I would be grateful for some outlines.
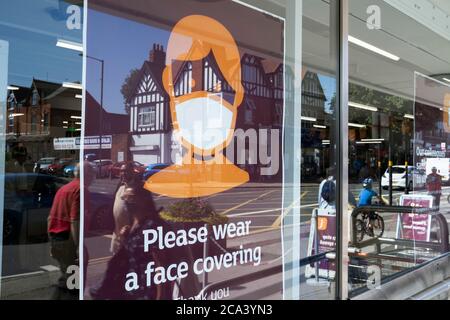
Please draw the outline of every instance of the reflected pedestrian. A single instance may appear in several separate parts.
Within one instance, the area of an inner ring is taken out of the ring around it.
[[[56,194],[53,203],[48,219],[48,233],[50,241],[50,246],[51,256],[58,261],[61,274],[55,291],[52,298],[56,300],[61,299],[70,299],[77,300],[79,295],[79,289],[69,285],[69,277],[74,274],[67,269],[71,266],[79,266],[79,239],[80,217],[80,166],[78,163],[74,171],[75,178],[69,183],[60,188]],[[92,168],[89,164],[84,166],[85,176],[83,181],[87,187],[91,182],[94,174]]]
[[[433,202],[433,208],[439,210],[440,206],[440,200],[442,192],[442,176],[437,173],[437,169],[436,167],[432,167],[432,171],[427,177],[426,181],[428,192],[429,195],[433,196],[434,201]]]
[[[152,261],[155,263],[155,267],[162,266],[166,267],[170,258],[169,253],[155,248],[145,253],[144,246],[143,230],[156,229],[165,223],[159,218],[152,195],[138,184],[130,187],[126,187],[121,196],[125,206],[130,215],[131,220],[129,225],[123,225],[116,235],[119,246],[109,262],[104,276],[100,284],[90,290],[91,297],[94,299],[153,300],[170,299],[172,292],[172,283],[146,287],[146,272],[147,264]],[[132,272],[138,276],[138,283],[144,284],[137,289],[130,291],[125,290],[126,275]]]
[[[336,168],[333,166],[327,169],[327,178],[322,181],[319,186],[318,195],[318,204],[319,208],[323,209],[327,208],[336,210]],[[356,207],[356,199],[350,189],[348,192],[348,202],[350,206]]]
[[[132,221],[132,218],[125,204],[123,197],[124,192],[126,188],[142,187],[143,184],[138,174],[134,170],[134,166],[132,162],[128,162],[121,166],[120,170],[121,182],[118,188],[115,193],[114,203],[113,208],[113,214],[115,226],[113,231],[111,245],[110,250],[112,253],[116,253],[120,247],[120,232],[124,226],[131,225]]]

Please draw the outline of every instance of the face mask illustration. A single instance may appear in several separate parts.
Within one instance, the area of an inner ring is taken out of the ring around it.
[[[225,191],[249,181],[249,174],[235,165],[227,159],[222,150],[230,143],[234,133],[238,109],[244,99],[244,90],[241,79],[241,57],[236,43],[230,32],[218,21],[209,17],[198,15],[191,15],[181,19],[172,30],[167,47],[166,66],[162,75],[162,82],[166,91],[170,98],[170,110],[173,127],[185,151],[181,163],[172,165],[150,177],[144,185],[146,189],[158,194],[178,198],[188,198],[205,196]],[[206,59],[213,59],[216,71],[222,78],[220,84],[226,83],[231,89],[225,94],[234,96],[230,99],[224,99],[221,88],[213,91],[207,90],[201,72],[194,78],[194,72],[180,76],[183,66],[190,65],[192,70],[203,67]],[[184,81],[183,86],[191,89],[175,95],[175,89],[180,81]]]
[[[214,149],[224,143],[233,133],[232,127],[234,116],[230,104],[214,95],[206,94],[205,96],[193,97],[181,102],[175,102],[175,107],[180,134],[182,138],[197,149],[208,150]]]

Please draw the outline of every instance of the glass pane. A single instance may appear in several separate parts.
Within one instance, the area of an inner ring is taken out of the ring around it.
[[[356,211],[352,232],[349,272],[349,284],[350,296],[355,296],[373,289],[382,289],[383,285],[447,252],[444,245],[447,241],[445,213],[447,191],[445,185],[449,170],[448,141],[449,137],[445,125],[445,98],[449,91],[449,80],[450,61],[447,56],[450,49],[450,37],[448,31],[448,17],[450,11],[445,1],[410,1],[388,0],[382,1],[350,0],[349,31],[349,63],[350,79],[349,112],[350,188],[358,197],[359,205],[384,205]],[[415,211],[411,207],[425,209]]]
[[[119,172],[111,171],[110,179],[97,179],[89,188],[89,202],[85,202],[85,220],[91,222],[85,232],[85,245],[91,261],[87,269],[85,299],[104,299],[115,297],[138,299],[184,299],[203,296],[209,299],[283,299],[282,246],[283,171],[282,150],[285,87],[284,78],[292,86],[294,69],[285,65],[285,10],[269,1],[259,1],[255,6],[232,0],[212,2],[192,1],[113,1],[104,6],[104,1],[89,1],[88,19],[87,88],[87,111],[95,104],[106,111],[102,119],[98,116],[86,117],[87,136],[112,135],[111,146],[89,150],[115,162],[126,161],[126,170]],[[139,93],[151,96],[152,109],[146,110],[137,104]],[[99,76],[102,64],[104,68],[104,81]],[[103,129],[106,122],[110,123],[111,131]],[[296,114],[299,125],[301,113],[299,108]],[[248,21],[252,22],[253,28],[247,28]],[[153,13],[141,15],[136,12]],[[325,100],[324,94],[318,99]]]
[[[79,54],[82,47],[82,7],[73,5],[73,1],[19,1],[1,1],[0,6],[0,84],[1,119],[8,119],[8,128],[1,124],[2,142],[0,146],[1,179],[0,200],[0,235],[1,299],[79,299],[77,287],[78,266],[75,241],[70,238],[71,227],[79,224],[79,204],[66,194],[71,189],[74,197],[79,196],[79,180],[65,174],[67,165],[58,159],[78,161],[80,126],[74,118],[81,119],[81,99],[77,98],[81,93],[82,59]],[[62,208],[73,205],[72,215]],[[5,109],[3,103],[4,93],[7,97]]]
[[[331,254],[325,258],[324,254],[334,252],[336,248],[336,229],[337,225],[336,208],[336,177],[337,155],[336,150],[338,101],[337,103],[338,65],[338,11],[338,1],[323,1],[303,0],[302,59],[301,117],[301,142],[299,146],[301,157],[301,188],[300,193],[294,206],[300,208],[300,256],[302,260],[322,255],[317,261],[307,264],[302,269],[300,288],[300,298],[317,300],[334,299],[335,294],[336,266]]]
[[[334,297],[334,265],[331,253],[335,250],[336,222],[335,202],[336,182],[334,170],[336,166],[337,60],[338,2],[298,1],[251,1],[246,6],[240,1],[201,2],[149,1],[116,2],[106,8],[101,1],[91,0],[88,12],[87,94],[92,103],[108,112],[86,118],[87,135],[112,135],[111,147],[91,150],[115,161],[127,161],[126,170],[108,175],[121,180],[106,181],[99,179],[91,185],[85,220],[90,222],[85,234],[86,250],[90,252],[90,260],[102,263],[89,265],[86,277],[85,299],[104,299],[117,295],[130,298],[175,299],[191,298],[205,293],[207,298],[250,299],[329,299]],[[138,104],[143,93],[161,98],[151,114]],[[165,280],[155,285],[155,269],[158,264]],[[195,237],[185,244],[182,235],[190,230]],[[160,287],[163,291],[159,297],[154,287]],[[105,123],[110,123],[111,132],[104,129]],[[318,249],[313,245],[316,234],[318,242]],[[317,233],[314,213],[318,213]],[[105,77],[98,78],[103,66]],[[153,15],[135,15],[151,11]],[[105,36],[114,30],[114,38]],[[141,125],[151,122],[151,129]],[[145,165],[137,167],[136,160]],[[246,28],[250,20],[253,28]],[[131,28],[135,36],[129,38]],[[181,272],[174,278],[174,270]]]

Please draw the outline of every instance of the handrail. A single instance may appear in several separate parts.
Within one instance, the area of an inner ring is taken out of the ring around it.
[[[356,230],[356,218],[359,213],[367,211],[375,211],[379,213],[401,213],[430,214],[435,216],[439,224],[442,240],[447,239],[446,241],[442,241],[441,247],[441,252],[449,252],[448,233],[448,227],[445,217],[439,213],[437,209],[412,207],[406,206],[362,206],[354,209],[352,213],[352,229]],[[249,274],[242,275],[234,278],[212,283],[204,287],[197,296],[206,296],[215,289],[251,282],[259,279],[268,277],[275,274],[283,272],[283,266],[281,264]],[[299,261],[299,267],[314,263],[325,259],[329,260],[328,255],[331,252],[324,252],[313,256],[304,258]],[[352,231],[352,244],[357,244],[356,233]],[[408,241],[404,239],[399,239],[397,240]]]
[[[448,257],[450,256],[450,252],[448,252],[448,253],[438,257],[433,258],[429,260],[418,265],[414,266],[411,267],[387,276],[382,278],[381,281],[380,285],[382,286],[396,279],[401,278],[401,277],[424,268],[428,266],[432,265],[439,261],[443,258]],[[363,287],[357,288],[351,291],[350,294],[350,298],[353,298],[368,291],[371,291],[365,286]]]
[[[352,236],[351,245],[356,246],[358,245],[356,230],[356,218],[360,213],[365,212],[390,213],[398,213],[403,214],[407,213],[418,214],[424,214],[433,215],[436,219],[439,226],[441,243],[440,244],[440,252],[444,253],[449,251],[449,240],[448,242],[449,235],[448,226],[445,217],[441,214],[437,208],[427,208],[404,206],[364,206],[355,208],[352,213]],[[378,243],[382,239],[374,238],[363,242],[367,245]],[[412,240],[400,239],[392,239],[395,241],[400,241],[406,243]],[[419,242],[415,241],[415,246],[421,245],[426,245],[427,242]],[[433,246],[437,246],[434,243]]]
[[[397,213],[403,213],[426,214],[432,214],[438,212],[439,212],[437,208],[425,208],[421,207],[401,206],[391,206],[385,205],[387,206],[365,206],[357,207],[353,210],[352,215],[352,217],[356,217],[357,214],[363,211],[369,211]]]

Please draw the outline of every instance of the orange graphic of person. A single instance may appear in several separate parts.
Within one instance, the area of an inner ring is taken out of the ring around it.
[[[240,185],[249,181],[249,174],[235,165],[224,155],[222,150],[226,148],[233,137],[236,121],[237,109],[243,101],[244,93],[241,78],[240,54],[234,39],[228,30],[219,22],[209,17],[198,15],[192,15],[182,18],[174,27],[170,36],[167,48],[166,65],[162,77],[164,87],[170,98],[170,110],[174,130],[178,133],[181,145],[188,150],[183,156],[181,164],[174,164],[149,177],[145,184],[146,189],[155,193],[175,198],[186,198],[206,196],[225,191]],[[194,73],[189,84],[192,89],[183,95],[177,96],[174,83],[177,78],[176,63],[201,62],[209,55],[214,57],[216,64],[222,75],[224,80],[234,91],[234,98],[231,104],[218,93],[223,85],[219,84],[213,92],[208,91],[201,85],[203,76],[202,72],[195,80]]]

